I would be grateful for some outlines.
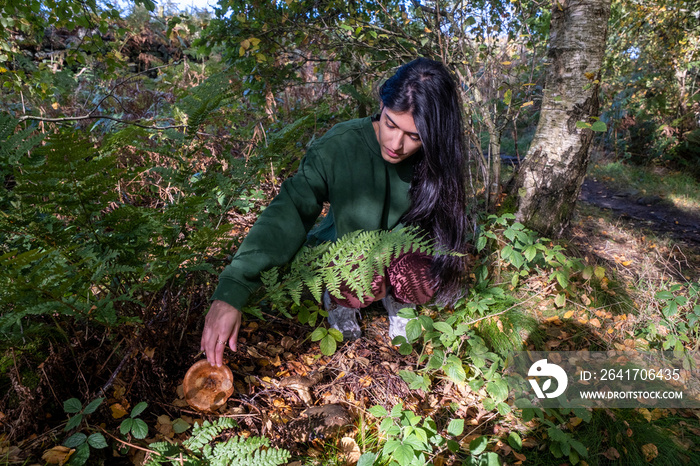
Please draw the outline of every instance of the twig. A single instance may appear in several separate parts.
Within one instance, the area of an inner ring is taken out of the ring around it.
[[[156,70],[180,64],[179,60],[175,62],[150,68],[137,73],[115,84],[109,91],[94,107],[87,115],[69,117],[53,118],[25,115],[19,118],[19,123],[30,120],[44,122],[55,122],[53,123],[72,121],[77,121],[89,119],[105,119],[136,126],[141,128],[160,131],[171,129],[178,129],[187,128],[187,125],[153,126],[144,125],[140,123],[126,120],[107,115],[94,114],[99,108],[104,101],[113,96],[121,106],[120,101],[114,97],[114,91],[119,87],[129,82],[138,76]]]
[[[178,129],[187,128],[187,125],[152,126],[147,125],[118,118],[107,115],[95,115],[89,114],[87,115],[68,117],[52,118],[33,116],[23,116],[19,118],[19,122],[30,120],[44,122],[60,122],[77,121],[91,119],[105,119],[136,126],[142,128],[160,131],[170,129]]]
[[[115,436],[103,428],[100,427],[101,430],[110,437],[114,439],[119,442],[125,446],[133,447],[134,448],[150,453],[160,456],[162,456],[161,454],[153,450],[130,443]]]
[[[135,352],[130,347],[128,353],[124,357],[112,374],[108,380],[103,386],[100,390],[99,395],[105,395],[107,391],[112,385],[114,381],[121,371],[126,362],[132,357]],[[132,348],[134,345],[132,342]]]

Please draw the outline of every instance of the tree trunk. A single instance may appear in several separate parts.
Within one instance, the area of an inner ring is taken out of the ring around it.
[[[549,61],[540,117],[534,138],[517,176],[515,185],[518,198],[517,220],[546,236],[555,237],[560,236],[568,226],[586,171],[589,159],[588,150],[593,134],[592,130],[577,126],[577,122],[587,123],[589,128],[599,109],[598,98],[601,66],[604,54],[611,0],[554,0],[550,30]]]

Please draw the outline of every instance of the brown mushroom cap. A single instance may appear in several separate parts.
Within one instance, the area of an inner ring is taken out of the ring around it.
[[[225,404],[228,399],[232,394],[234,389],[233,382],[233,376],[231,370],[225,365],[218,367],[211,366],[207,360],[200,360],[189,369],[186,374],[183,383],[186,402],[194,409],[200,411],[211,412],[215,411]]]

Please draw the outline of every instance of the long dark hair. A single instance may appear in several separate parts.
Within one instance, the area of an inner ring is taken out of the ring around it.
[[[419,157],[414,166],[414,174],[410,189],[411,207],[401,220],[405,224],[418,226],[428,232],[440,249],[462,253],[467,251],[470,220],[467,211],[466,179],[467,153],[465,144],[461,105],[455,81],[450,73],[442,63],[425,58],[419,58],[404,65],[379,88],[379,95],[383,105],[395,112],[411,112],[422,143],[422,149],[412,157]],[[436,290],[435,300],[440,303],[450,303],[460,296],[467,265],[465,257],[450,255],[438,255],[434,260],[431,270]]]

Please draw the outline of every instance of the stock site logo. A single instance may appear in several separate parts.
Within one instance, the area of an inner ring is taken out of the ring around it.
[[[555,398],[563,394],[568,384],[568,378],[566,373],[559,365],[552,363],[548,363],[546,359],[542,359],[535,362],[530,368],[528,372],[528,377],[536,377],[541,378],[548,377],[541,387],[536,379],[532,378],[528,379],[537,397],[541,399],[546,398]],[[553,378],[557,381],[557,389],[548,393],[548,391],[551,387]]]

